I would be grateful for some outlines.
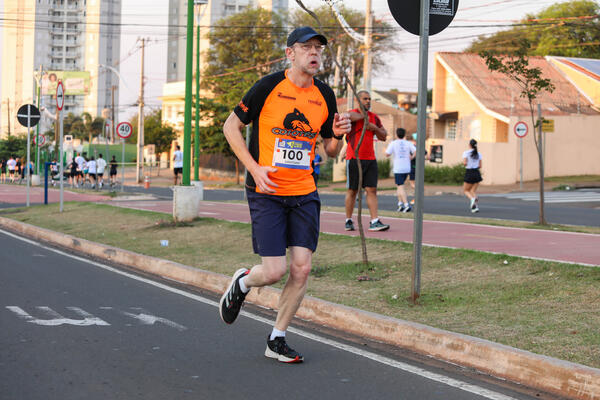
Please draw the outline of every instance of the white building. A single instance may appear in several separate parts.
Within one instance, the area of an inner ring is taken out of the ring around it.
[[[42,104],[50,113],[55,114],[55,101],[52,97],[56,87],[55,78],[63,79],[66,91],[64,111],[78,115],[85,111],[94,116],[100,116],[105,108],[111,108],[112,85],[118,86],[117,76],[101,65],[106,65],[119,69],[115,64],[119,60],[120,46],[121,0],[4,0],[3,47],[1,65],[2,90],[0,94],[0,137],[6,136],[9,125],[11,134],[24,131],[16,121],[16,111],[22,104],[37,103],[35,96],[36,75],[42,86]],[[52,121],[48,118],[42,118],[42,130],[48,129]],[[118,107],[118,93],[115,93],[115,107]],[[40,67],[45,72],[39,80]]]

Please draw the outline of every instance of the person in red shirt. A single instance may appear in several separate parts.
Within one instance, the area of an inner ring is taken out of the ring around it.
[[[225,136],[234,152],[249,172],[246,184],[246,192],[252,223],[252,240],[255,253],[261,256],[261,265],[237,270],[220,301],[220,317],[226,323],[231,324],[236,320],[247,293],[254,287],[258,288],[278,282],[287,272],[286,250],[289,249],[289,276],[279,299],[279,308],[273,330],[267,338],[265,356],[286,363],[303,362],[303,356],[288,346],[285,337],[286,331],[305,294],[312,263],[312,254],[316,250],[319,233],[320,201],[312,175],[316,141],[321,136],[326,154],[334,158],[339,153],[344,135],[350,132],[351,122],[347,114],[338,114],[335,96],[331,88],[314,77],[321,67],[322,55],[327,39],[308,26],[295,29],[288,37],[286,55],[291,64],[289,69],[265,76],[250,89],[227,119],[223,128]],[[252,122],[252,131],[248,148],[242,135],[242,129]]]
[[[375,135],[380,141],[385,141],[387,133],[378,116],[374,113],[369,111],[371,107],[371,97],[368,91],[362,90],[357,94],[361,103],[368,114],[368,123],[363,140],[360,146],[358,153],[362,170],[362,186],[366,192],[366,198],[371,218],[369,231],[381,231],[389,229],[389,225],[382,223],[378,216],[377,184],[378,180],[378,171],[373,142]],[[359,108],[350,111],[350,118],[352,122],[351,132],[347,136],[346,162],[347,188],[345,203],[346,218],[345,229],[350,232],[355,229],[352,220],[352,216],[358,190],[359,172],[355,154],[355,150],[358,146],[364,124],[364,117]]]

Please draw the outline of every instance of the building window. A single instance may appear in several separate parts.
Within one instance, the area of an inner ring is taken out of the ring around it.
[[[456,140],[457,122],[456,120],[447,120],[446,123],[446,127],[445,138],[449,140]]]

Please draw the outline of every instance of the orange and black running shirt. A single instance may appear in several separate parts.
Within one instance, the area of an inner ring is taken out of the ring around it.
[[[311,162],[314,157],[314,150],[318,134],[325,138],[331,138],[333,133],[332,128],[334,116],[337,111],[335,96],[331,88],[315,78],[309,88],[301,88],[293,84],[287,77],[287,71],[281,71],[264,77],[251,88],[233,111],[245,125],[252,122],[252,131],[249,147],[250,154],[259,165],[276,167],[277,171],[269,174],[270,179],[277,184],[275,195],[285,196],[304,195],[316,190],[312,172]],[[260,192],[255,183],[252,176],[248,174],[247,188]]]

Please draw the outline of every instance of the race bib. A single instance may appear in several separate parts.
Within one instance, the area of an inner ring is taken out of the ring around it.
[[[296,169],[310,169],[310,153],[312,149],[312,145],[311,142],[297,140],[276,138],[275,142],[272,165],[278,167],[282,167]]]

